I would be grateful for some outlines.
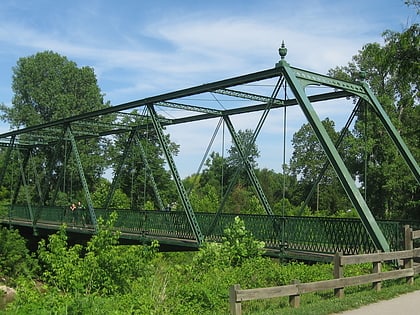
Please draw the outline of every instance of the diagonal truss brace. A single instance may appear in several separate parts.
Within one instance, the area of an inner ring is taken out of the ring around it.
[[[363,87],[368,95],[370,104],[374,109],[379,118],[382,122],[389,135],[393,141],[402,156],[416,179],[419,184],[420,182],[420,169],[418,165],[410,151],[405,144],[400,135],[392,123],[390,119],[369,87],[368,87],[367,83],[363,83]]]
[[[85,176],[77,145],[76,141],[69,125],[66,130],[66,136],[69,141],[70,139],[70,142],[72,146],[72,151],[74,154],[74,156],[79,174],[80,179],[82,183],[83,188],[88,209],[90,214],[92,225],[93,225],[96,232],[98,231],[98,225],[97,220],[89,190]]]
[[[204,240],[204,236],[201,231],[200,227],[196,218],[186,190],[183,184],[176,167],[172,155],[170,151],[163,132],[162,127],[159,121],[158,116],[152,104],[148,104],[147,108],[151,117],[153,125],[158,137],[160,145],[161,145],[168,163],[177,188],[178,192],[180,198],[187,216],[187,218],[197,241],[198,245],[201,245]]]
[[[249,179],[251,180],[252,184],[255,189],[260,200],[267,214],[272,216],[274,214],[269,203],[259,182],[243,146],[239,138],[229,117],[230,116],[224,116],[223,118],[235,144],[242,161],[243,165],[244,165],[248,175]]]
[[[357,187],[351,175],[334,145],[320,119],[316,113],[310,101],[305,92],[304,87],[298,78],[298,74],[291,68],[285,60],[281,60],[277,65],[282,71],[302,110],[313,129],[325,152],[329,160],[340,180],[353,205],[356,209],[364,225],[375,245],[379,249],[386,251],[390,250],[389,245],[377,223],[363,197]]]

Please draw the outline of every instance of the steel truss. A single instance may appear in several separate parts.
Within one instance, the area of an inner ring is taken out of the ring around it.
[[[254,112],[264,112],[258,128],[262,127],[265,117],[273,110],[287,106],[299,105],[313,129],[350,200],[357,211],[365,228],[378,249],[388,252],[390,248],[382,232],[333,143],[327,133],[312,105],[317,102],[353,97],[368,104],[376,113],[416,179],[420,183],[420,168],[379,102],[365,82],[348,82],[290,66],[284,59],[287,51],[283,45],[279,50],[281,59],[273,68],[261,71],[154,96],[42,124],[0,134],[0,146],[6,147],[4,163],[0,171],[0,184],[3,184],[4,176],[13,156],[13,150],[30,152],[34,149],[42,147],[56,148],[57,154],[62,153],[63,142],[69,141],[77,164],[77,169],[84,188],[92,222],[96,223],[96,218],[77,148],[77,142],[84,139],[95,139],[126,133],[128,139],[122,156],[122,162],[132,146],[139,146],[138,131],[154,128],[164,153],[190,226],[198,244],[204,241],[205,237],[197,220],[174,161],[165,139],[164,130],[168,126],[222,117],[227,124],[232,137],[243,161],[243,165],[268,215],[273,215],[270,206],[247,158],[248,150],[244,148],[236,134],[230,116]],[[215,94],[227,97],[246,105],[223,109],[200,105],[192,96],[200,96],[200,99],[211,99]],[[274,81],[280,82],[281,87],[287,84],[293,95],[281,99],[276,91],[279,87]],[[21,176],[15,187],[15,195],[26,182],[24,175],[27,163],[24,159],[21,165]],[[119,179],[119,166],[116,171],[111,190],[104,207],[108,206]],[[328,93],[323,89],[318,89],[321,93],[308,93],[306,88],[313,85],[327,87]],[[159,111],[161,107],[175,109],[179,115],[175,118],[168,115],[163,111]],[[128,115],[134,115],[133,124],[123,124],[121,120]],[[272,87],[264,92],[254,87],[258,84]],[[42,182],[47,184],[49,175],[47,169]],[[42,191],[40,200],[47,198],[47,193]],[[145,113],[141,115],[129,113],[134,110]],[[142,153],[142,157],[147,168],[147,157]],[[253,141],[259,135],[256,131]],[[33,222],[37,222],[35,213]],[[160,206],[163,202],[158,197]],[[152,176],[151,181],[155,184]]]

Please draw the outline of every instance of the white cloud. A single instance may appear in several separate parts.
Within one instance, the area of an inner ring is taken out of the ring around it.
[[[1,70],[1,86],[11,86],[11,68],[19,58],[45,50],[53,50],[84,66],[94,67],[101,88],[113,105],[233,76],[273,67],[280,58],[277,51],[283,39],[288,49],[287,61],[293,66],[323,73],[333,67],[346,64],[366,42],[381,41],[381,32],[393,25],[385,26],[381,24],[397,14],[378,6],[381,1],[336,1],[308,0],[294,2],[270,1],[247,2],[237,8],[219,1],[202,4],[194,3],[194,9],[184,4],[170,4],[164,9],[154,4],[135,1],[114,7],[96,2],[76,1],[72,6],[56,4],[48,11],[45,7],[36,12],[36,4],[26,11],[12,3],[0,15],[0,55],[5,66]],[[180,141],[181,151],[191,155],[202,155],[214,129],[214,121],[202,122],[170,129],[171,139]],[[272,110],[262,131],[265,137],[273,136],[275,140],[260,144],[264,150],[276,152],[278,138],[282,135],[282,110]],[[347,115],[349,109],[337,103],[315,106],[321,117]],[[287,132],[290,136],[305,119],[297,106],[288,110]],[[260,113],[232,117],[236,129],[255,128]],[[10,91],[2,90],[4,101],[11,99]],[[10,14],[19,8],[27,15]],[[366,11],[370,5],[375,11]]]

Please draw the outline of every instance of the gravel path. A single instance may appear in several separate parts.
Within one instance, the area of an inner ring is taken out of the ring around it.
[[[420,290],[405,294],[404,294],[390,300],[386,300],[375,303],[369,305],[363,306],[358,309],[350,310],[338,314],[347,315],[386,315],[390,314],[394,315],[396,314],[400,315],[413,314],[420,314]]]

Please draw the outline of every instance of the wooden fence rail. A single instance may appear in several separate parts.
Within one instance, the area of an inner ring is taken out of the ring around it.
[[[232,286],[229,293],[230,309],[232,315],[242,315],[242,306],[241,302],[260,299],[264,299],[289,296],[289,304],[293,307],[299,307],[300,303],[300,295],[306,293],[334,289],[335,297],[344,298],[344,288],[357,285],[372,283],[374,289],[380,291],[382,281],[402,278],[406,278],[408,284],[413,284],[414,276],[420,273],[420,266],[414,266],[414,259],[420,256],[420,248],[413,248],[413,240],[420,237],[420,230],[414,232],[409,226],[405,226],[405,244],[406,250],[393,252],[381,252],[370,254],[343,256],[342,253],[337,253],[334,257],[334,271],[333,273],[334,279],[307,283],[299,283],[296,279],[293,284],[274,287],[250,289],[242,290],[238,284]],[[361,264],[364,263],[373,263],[372,273],[364,275],[351,277],[344,277],[344,266],[354,264]],[[403,269],[382,272],[382,262],[387,261],[397,261],[403,261]]]

